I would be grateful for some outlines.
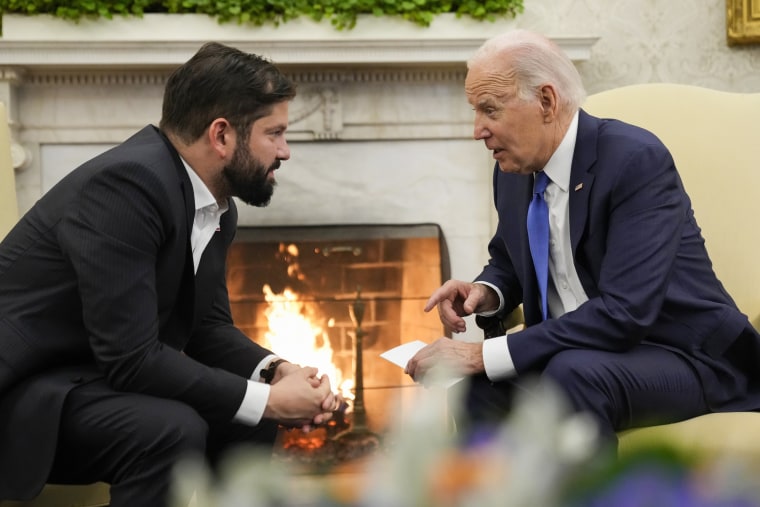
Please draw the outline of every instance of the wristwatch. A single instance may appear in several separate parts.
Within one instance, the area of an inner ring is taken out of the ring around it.
[[[277,359],[269,363],[270,364],[264,369],[262,369],[260,375],[266,384],[270,384],[274,378],[275,373],[278,366],[283,363],[288,361],[284,359]]]

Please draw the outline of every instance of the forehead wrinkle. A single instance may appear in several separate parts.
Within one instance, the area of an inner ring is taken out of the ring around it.
[[[468,75],[465,84],[465,92],[468,96],[473,97],[486,95],[496,97],[503,97],[509,94],[509,91],[515,87],[515,76],[514,72],[504,72],[485,71],[481,72],[475,72]]]

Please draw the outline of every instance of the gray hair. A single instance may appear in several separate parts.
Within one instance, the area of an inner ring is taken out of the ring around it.
[[[574,64],[558,45],[542,35],[526,30],[515,30],[494,37],[486,41],[476,52],[468,62],[468,69],[474,64],[486,60],[492,61],[507,60],[510,66],[504,70],[514,74],[517,96],[524,100],[534,98],[536,90],[546,83],[554,85],[558,94],[560,107],[566,111],[574,113],[585,101],[586,93],[582,80]]]

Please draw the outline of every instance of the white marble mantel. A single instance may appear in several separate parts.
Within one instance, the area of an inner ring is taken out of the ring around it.
[[[279,26],[252,29],[234,25],[221,25],[204,16],[176,15],[169,20],[161,16],[75,24],[53,20],[40,31],[37,19],[4,15],[0,51],[0,98],[8,107],[13,138],[18,202],[22,213],[68,172],[87,159],[124,140],[146,124],[159,122],[163,85],[171,69],[188,59],[204,41],[215,40],[271,58],[298,84],[298,95],[290,106],[288,137],[292,156],[277,173],[279,186],[269,207],[263,209],[240,206],[240,225],[280,225],[437,223],[441,226],[448,246],[452,277],[468,279],[478,273],[486,259],[485,248],[494,226],[490,185],[493,162],[481,143],[472,140],[472,112],[462,93],[466,60],[485,39],[508,28],[544,21],[545,16],[527,11],[517,19],[486,24],[443,16],[429,30],[404,21],[391,29],[381,18],[360,19],[354,31],[337,31],[329,25],[295,20]],[[589,59],[596,36],[557,29],[550,34],[575,62]],[[480,339],[479,331],[470,328],[464,339]]]
[[[141,110],[156,105],[145,102],[137,108],[130,101],[135,89],[161,87],[169,71],[189,58],[204,41],[215,40],[263,55],[289,71],[302,88],[291,116],[295,128],[290,131],[297,140],[457,137],[469,134],[457,125],[457,114],[428,123],[430,129],[405,128],[402,121],[387,125],[382,119],[347,123],[343,108],[351,94],[344,93],[352,82],[373,91],[372,87],[392,88],[401,83],[431,82],[431,93],[442,85],[463,80],[464,62],[486,38],[516,26],[515,18],[488,23],[442,14],[427,29],[406,21],[364,16],[353,30],[337,30],[328,23],[299,18],[276,26],[251,27],[230,23],[221,24],[206,15],[145,14],[142,18],[116,17],[110,20],[85,20],[75,23],[46,16],[4,15],[0,43],[0,98],[7,106],[14,142],[14,162],[17,168],[28,167],[37,143],[66,141],[79,142],[119,142],[127,129],[144,120]],[[118,124],[93,124],[89,133],[68,120],[58,108],[75,106],[76,98],[65,97],[79,89],[88,102],[104,100],[119,120]],[[591,35],[557,35],[553,37],[575,62],[586,60],[597,38]],[[47,89],[41,103],[25,105],[25,96]],[[126,99],[123,112],[111,98]],[[61,125],[49,125],[51,116],[61,120]],[[54,96],[53,111],[43,106]],[[101,96],[109,88],[112,96]]]
[[[1,64],[25,67],[125,67],[172,66],[184,62],[198,49],[199,41],[215,40],[265,55],[281,65],[369,64],[435,64],[464,62],[486,38],[515,26],[515,20],[509,19],[493,22],[480,22],[447,14],[436,17],[430,27],[421,27],[406,21],[366,16],[359,19],[357,27],[351,30],[337,30],[328,23],[299,18],[277,26],[248,27],[232,23],[220,24],[206,15],[181,15],[147,14],[140,18],[117,17],[111,20],[84,20],[74,23],[43,16],[5,15],[1,43],[3,51]],[[572,59],[579,61],[589,58],[590,48],[597,38],[590,35],[558,35],[553,37]]]
[[[340,94],[336,83],[369,83],[370,90],[377,83],[432,82],[434,88],[444,83],[461,82],[464,62],[485,39],[517,25],[513,18],[487,23],[445,14],[437,17],[427,29],[405,21],[364,16],[353,30],[337,30],[328,23],[298,19],[276,26],[249,27],[231,23],[221,24],[206,15],[181,15],[147,14],[140,18],[117,17],[110,20],[85,20],[75,23],[46,16],[7,15],[3,16],[3,33],[0,39],[0,100],[7,105],[13,140],[13,159],[17,170],[30,167],[38,143],[68,141],[77,142],[119,142],[127,131],[121,124],[137,125],[129,116],[142,116],[132,103],[114,117],[122,119],[119,125],[94,125],[89,133],[74,125],[44,125],[50,120],[34,121],[32,111],[24,111],[23,96],[35,89],[57,87],[56,95],[65,95],[69,89],[79,88],[89,100],[97,99],[87,93],[87,87],[110,87],[116,96],[122,97],[119,87],[160,87],[169,70],[187,60],[205,40],[216,40],[266,56],[292,72],[302,91],[295,104],[293,123],[304,120],[305,130],[291,129],[296,139],[363,139],[433,137],[460,137],[466,134],[453,115],[449,120],[432,122],[429,129],[406,128],[400,123],[357,122],[353,129],[342,121],[342,104],[345,94]],[[586,60],[597,38],[591,35],[560,35],[553,37],[575,62]],[[35,109],[42,114],[46,112],[44,107]],[[58,98],[59,106],[69,107]]]

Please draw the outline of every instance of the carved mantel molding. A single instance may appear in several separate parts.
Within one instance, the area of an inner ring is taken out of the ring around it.
[[[3,18],[0,65],[42,68],[84,67],[88,68],[171,67],[186,61],[198,48],[202,41],[215,40],[266,56],[281,65],[366,65],[462,64],[486,38],[516,26],[516,20],[508,19],[495,22],[480,22],[448,15],[438,15],[429,28],[421,27],[406,21],[369,16],[360,19],[353,30],[336,30],[327,22],[319,23],[306,19],[292,20],[278,26],[249,27],[233,24],[220,24],[206,15],[145,14],[142,18],[115,18],[111,20],[83,20],[76,24],[47,16],[22,16],[5,14]],[[573,36],[557,36],[552,38],[576,61],[587,60],[597,37],[591,35]]]
[[[458,109],[446,117],[432,113],[442,105],[440,88],[459,92],[465,73],[465,62],[488,37],[517,26],[515,20],[484,22],[439,15],[428,29],[404,21],[373,17],[361,18],[353,30],[338,31],[328,24],[298,18],[278,26],[249,27],[220,23],[205,15],[146,14],[143,18],[115,18],[111,20],[83,20],[77,24],[47,16],[5,15],[0,40],[0,100],[6,103],[14,144],[14,164],[17,169],[26,167],[45,143],[116,143],[130,132],[155,118],[150,115],[159,110],[161,91],[170,71],[191,57],[204,41],[214,40],[268,57],[284,69],[299,84],[299,94],[291,106],[290,140],[336,140],[458,138],[470,136],[470,127]],[[553,38],[575,62],[587,60],[598,37],[590,35],[558,35]],[[405,99],[414,104],[428,101],[431,120],[410,114],[399,117],[382,117],[395,108],[406,112],[407,106],[396,105]],[[369,104],[379,113],[369,111],[360,119],[355,111]],[[437,98],[426,91],[439,89]],[[412,99],[399,98],[411,91]],[[370,98],[356,100],[358,93]]]

